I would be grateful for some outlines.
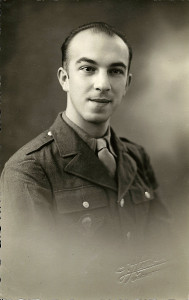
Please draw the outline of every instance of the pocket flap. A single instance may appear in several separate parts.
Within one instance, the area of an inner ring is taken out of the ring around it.
[[[91,186],[89,187],[83,187],[75,189],[65,190],[60,191],[55,193],[55,198],[57,206],[57,210],[61,213],[70,213],[74,212],[85,211],[87,212],[91,210],[108,206],[108,200],[105,192],[103,189],[96,187]]]
[[[135,204],[138,204],[144,202],[148,202],[154,199],[154,193],[153,189],[152,189],[145,184],[139,176],[138,176],[131,187],[130,191],[131,193],[132,199]]]

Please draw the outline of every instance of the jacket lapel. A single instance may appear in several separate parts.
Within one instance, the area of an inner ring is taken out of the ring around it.
[[[62,118],[60,113],[51,128],[51,130],[60,154],[64,161],[64,171],[82,178],[98,185],[106,187],[111,189],[117,192],[117,185],[115,180],[109,176],[107,171],[103,164],[99,160],[94,153],[89,147],[78,135],[73,129],[64,122]],[[113,130],[111,132],[111,139],[117,155],[118,193],[118,199],[122,199],[130,187],[136,175],[137,169],[136,163],[129,155],[126,147],[115,134]]]
[[[51,128],[51,130],[60,154],[64,161],[64,171],[77,176],[101,186],[109,188],[117,192],[117,185],[114,179],[109,176],[107,171],[103,164],[99,160],[94,153],[90,148],[78,135],[73,129],[64,122],[60,113]]]
[[[118,200],[121,200],[127,192],[132,184],[136,175],[137,171],[137,166],[135,162],[129,154],[127,148],[115,134],[113,130],[112,131],[112,138],[115,149],[118,156],[117,164],[118,184]]]

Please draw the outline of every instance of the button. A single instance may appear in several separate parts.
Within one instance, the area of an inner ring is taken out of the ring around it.
[[[120,206],[123,207],[124,206],[124,202],[125,202],[123,197],[120,201]]]
[[[151,197],[150,193],[147,191],[145,191],[145,197],[148,199],[152,198]]]
[[[49,130],[47,134],[49,135],[47,136],[52,136],[52,132],[50,131]]]
[[[83,202],[83,207],[88,208],[89,207],[89,203],[86,201]]]

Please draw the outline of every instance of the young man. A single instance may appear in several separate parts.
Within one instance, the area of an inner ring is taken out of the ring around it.
[[[121,103],[125,96],[131,80],[130,67],[132,56],[132,51],[124,36],[105,23],[96,22],[79,27],[71,33],[62,46],[62,66],[58,71],[58,79],[63,89],[67,94],[66,112],[60,113],[51,127],[17,152],[6,164],[2,176],[4,243],[8,250],[3,262],[8,270],[13,262],[13,280],[9,273],[4,271],[3,280],[5,287],[7,282],[11,287],[10,291],[5,288],[5,296],[35,296],[41,299],[59,295],[93,300],[94,295],[91,289],[98,291],[99,296],[114,295],[118,296],[122,294],[116,278],[119,274],[120,268],[128,264],[139,263],[145,259],[156,259],[154,248],[150,246],[159,243],[159,236],[165,228],[164,221],[167,217],[167,212],[157,195],[157,183],[148,157],[143,148],[124,138],[118,138],[110,126],[110,119],[114,111]],[[130,289],[131,295],[144,296],[136,292],[136,285]],[[161,264],[166,259],[159,251]]]

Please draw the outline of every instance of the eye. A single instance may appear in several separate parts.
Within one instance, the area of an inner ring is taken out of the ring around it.
[[[86,73],[93,73],[95,70],[95,68],[91,66],[83,66],[79,69],[85,72]]]
[[[124,71],[123,70],[118,68],[114,68],[114,69],[109,70],[109,73],[113,75],[123,75],[124,73]]]

